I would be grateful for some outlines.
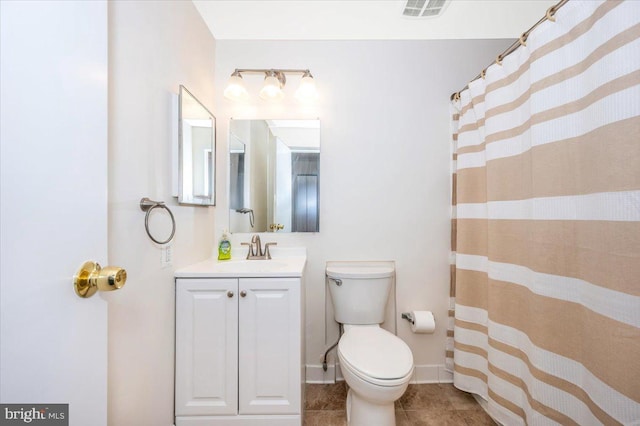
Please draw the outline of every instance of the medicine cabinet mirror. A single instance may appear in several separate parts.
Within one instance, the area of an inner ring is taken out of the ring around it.
[[[182,204],[205,205],[215,205],[215,118],[200,101],[183,86],[180,86],[179,101],[179,164],[178,201]]]
[[[230,189],[229,193],[230,219],[229,229],[233,232],[319,232],[319,218],[320,124],[319,120],[272,120],[256,119],[252,120],[232,119],[230,123],[229,152]]]

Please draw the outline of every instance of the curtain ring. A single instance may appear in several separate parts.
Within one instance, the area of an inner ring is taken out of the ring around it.
[[[481,78],[484,79],[486,78],[486,69],[483,69],[480,74]]]
[[[146,212],[145,219],[145,229],[147,234],[152,241],[158,244],[163,245],[169,243],[173,238],[175,234],[176,228],[176,224],[174,216],[170,209],[166,206],[164,202],[160,201],[153,201],[146,197],[143,197],[140,202],[140,206],[141,210]],[[160,241],[154,238],[151,234],[149,228],[149,218],[151,211],[158,207],[165,209],[169,214],[171,218],[172,224],[172,230],[170,236],[164,241]]]
[[[495,62],[497,63],[495,64],[502,66],[502,59],[503,59],[502,55],[498,55]]]
[[[521,46],[526,47],[526,43],[527,37],[528,37],[526,33],[524,33],[520,36],[519,41],[519,42]]]
[[[556,12],[555,8],[555,4],[554,6],[552,6],[547,10],[546,15],[547,20],[552,21],[550,22],[555,22],[556,20],[554,16],[555,12]]]
[[[454,95],[454,101],[459,101],[460,99],[460,92],[455,92]]]

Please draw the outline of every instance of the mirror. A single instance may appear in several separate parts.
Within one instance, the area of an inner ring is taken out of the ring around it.
[[[178,202],[182,204],[205,205],[215,205],[215,118],[184,86],[180,86],[179,101],[179,169]]]
[[[230,189],[229,193],[230,219],[229,229],[233,232],[319,232],[319,220],[320,120],[240,120],[232,119],[230,123],[229,153]]]

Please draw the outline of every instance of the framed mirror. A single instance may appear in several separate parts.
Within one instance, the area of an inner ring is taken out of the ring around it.
[[[320,160],[320,120],[270,120],[258,119],[250,120],[232,119],[230,123],[229,150],[229,196],[230,218],[229,229],[233,232],[319,232]]]
[[[178,202],[182,204],[204,205],[206,206],[215,205],[215,131],[216,119],[199,100],[183,86],[180,86],[179,101],[179,151],[178,184]]]

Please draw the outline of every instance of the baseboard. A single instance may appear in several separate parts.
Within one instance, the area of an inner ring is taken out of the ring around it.
[[[445,365],[416,365],[411,382],[413,384],[440,383],[453,383],[453,374],[445,369]],[[339,365],[329,364],[326,373],[320,365],[306,365],[306,383],[313,384],[328,384],[343,380]]]
[[[453,383],[453,374],[445,369],[445,365],[415,365],[414,375],[411,381],[412,384],[444,383]]]
[[[214,425],[225,426],[231,425],[244,426],[298,426],[302,424],[302,415],[298,414],[294,415],[230,415],[208,416],[180,416],[176,417],[176,426],[210,426]]]
[[[337,370],[335,364],[329,364],[326,373],[323,369],[322,365],[306,365],[306,383],[313,384],[330,384],[343,379],[340,373],[337,377],[336,373],[339,368],[338,366]]]

